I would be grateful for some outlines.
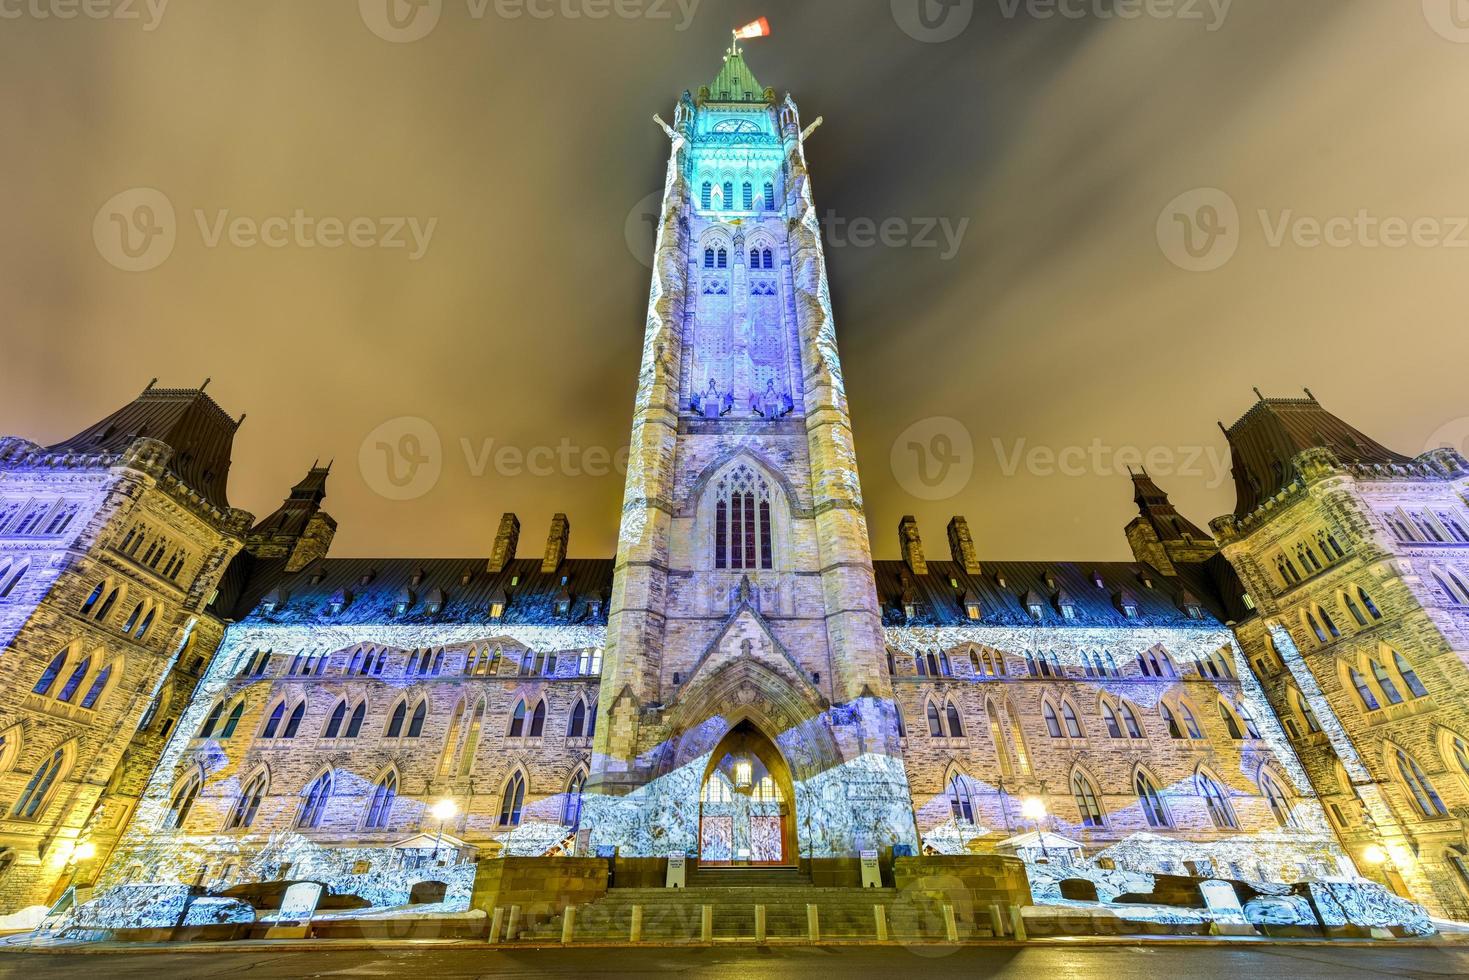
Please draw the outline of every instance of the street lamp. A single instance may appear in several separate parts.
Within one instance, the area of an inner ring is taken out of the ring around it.
[[[1038,797],[1033,796],[1023,799],[1021,806],[1021,814],[1025,818],[1036,823],[1043,859],[1049,864],[1049,855],[1046,840],[1046,832],[1044,822],[1049,814],[1044,800]]]
[[[454,817],[458,811],[457,804],[451,799],[446,798],[438,801],[430,808],[430,815],[438,821],[438,829],[432,861],[436,864],[444,830],[445,823]]]
[[[1380,866],[1386,863],[1388,856],[1385,850],[1379,845],[1374,844],[1369,846],[1362,852],[1363,859],[1369,864],[1376,866]]]

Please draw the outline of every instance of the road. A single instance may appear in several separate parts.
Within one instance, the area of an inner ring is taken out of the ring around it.
[[[497,978],[544,977],[612,978],[678,976],[763,980],[807,980],[812,977],[843,980],[923,978],[1029,977],[1122,980],[1169,978],[1244,978],[1469,977],[1469,947],[1428,948],[1283,946],[1194,947],[1143,945],[1094,947],[962,948],[843,947],[531,950],[501,951],[443,948],[311,951],[261,950],[200,953],[0,954],[0,978],[86,978],[178,977],[268,980],[274,978],[428,976],[436,980],[475,977]]]

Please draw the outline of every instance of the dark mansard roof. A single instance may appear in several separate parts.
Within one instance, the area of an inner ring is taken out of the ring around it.
[[[614,563],[608,559],[566,559],[555,573],[543,573],[541,558],[512,559],[501,573],[487,573],[487,559],[321,559],[294,573],[284,573],[286,559],[262,559],[243,556],[230,567],[213,609],[222,617],[259,624],[478,623],[505,625],[604,625]],[[491,602],[505,601],[504,613],[498,620],[490,617]],[[558,615],[555,608],[564,597],[572,600],[568,615]],[[435,599],[442,604],[437,613],[428,608]],[[400,615],[397,606],[406,601],[409,607]]]
[[[885,626],[953,626],[974,625],[1120,628],[1154,626],[1219,629],[1220,601],[1211,593],[1198,594],[1184,581],[1167,577],[1140,563],[981,562],[982,573],[972,576],[957,562],[927,561],[927,575],[914,575],[902,560],[873,562]],[[967,603],[976,598],[982,611],[978,624],[968,618]],[[1125,602],[1137,605],[1137,617],[1129,618],[1121,611]],[[1027,607],[1035,601],[1044,607],[1039,623]],[[1200,607],[1205,618],[1191,618],[1185,608],[1191,604]],[[905,594],[917,608],[911,620],[905,613]],[[1075,619],[1063,618],[1062,605],[1074,606]]]
[[[1243,517],[1293,483],[1299,475],[1292,463],[1294,455],[1317,446],[1329,449],[1345,464],[1406,464],[1412,460],[1390,450],[1324,409],[1309,391],[1304,399],[1261,398],[1235,425],[1225,430],[1231,450],[1237,494],[1236,517]]]
[[[52,453],[113,454],[124,452],[135,439],[145,437],[161,441],[175,450],[167,467],[178,479],[219,509],[228,509],[227,484],[234,436],[239,424],[201,389],[162,389],[150,386],[134,400],[78,434],[46,449]]]

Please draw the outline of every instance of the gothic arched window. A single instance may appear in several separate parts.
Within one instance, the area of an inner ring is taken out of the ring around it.
[[[970,780],[966,776],[956,773],[949,781],[947,788],[951,813],[954,820],[970,824],[974,824],[974,814],[973,787]]]
[[[718,269],[724,269],[728,268],[728,252],[726,248],[720,247],[717,252],[717,259],[716,264]]]
[[[944,737],[944,732],[940,713],[935,703],[929,702],[926,707],[926,713],[930,737]]]
[[[960,738],[964,736],[964,731],[960,715],[955,705],[951,702],[946,705],[946,719],[950,737],[956,738]]]
[[[531,720],[528,733],[529,737],[541,737],[543,734],[547,711],[546,706],[544,701],[539,700],[531,714]]]
[[[1072,777],[1072,791],[1080,814],[1082,826],[1098,828],[1105,825],[1095,789],[1088,778],[1078,771]]]
[[[773,569],[771,494],[767,482],[748,466],[740,465],[720,480],[715,508],[715,567],[719,569],[744,570]]]
[[[113,668],[113,664],[108,664],[96,675],[81,702],[81,707],[89,709],[93,708],[105,689],[110,678]]]
[[[297,828],[307,829],[320,827],[326,805],[332,793],[333,780],[330,771],[322,774],[309,785],[304,795],[301,811],[296,822]]]
[[[1281,827],[1291,828],[1297,825],[1287,796],[1275,779],[1267,772],[1262,772],[1259,781],[1260,787],[1275,818]]]
[[[226,830],[250,828],[261,804],[266,789],[267,775],[263,771],[251,781],[239,795],[226,823]]]
[[[388,829],[392,808],[397,795],[398,783],[396,773],[391,771],[383,776],[374,787],[367,816],[364,825],[365,829]]]
[[[584,703],[578,699],[573,708],[570,717],[567,734],[568,738],[580,738],[584,736],[586,711]]]
[[[521,772],[517,770],[506,785],[502,798],[502,806],[499,819],[499,825],[503,827],[512,827],[520,824],[525,793],[525,780]]]
[[[728,181],[723,184],[723,208],[726,210],[733,210],[735,198],[734,189],[734,185],[732,181]]]
[[[414,738],[421,736],[426,716],[426,702],[421,700],[415,708],[408,727],[407,736]]]
[[[774,186],[772,182],[766,182],[764,186],[764,194],[766,210],[774,211],[776,206]]]
[[[702,184],[701,191],[701,205],[704,210],[711,210],[713,201],[713,187],[712,182],[707,181]]]
[[[742,189],[743,210],[750,211],[754,209],[754,194],[753,185],[749,182],[744,182]]]
[[[1384,667],[1377,660],[1371,660],[1370,665],[1374,677],[1389,704],[1399,704],[1403,702],[1403,698],[1396,685]]]
[[[201,786],[201,779],[196,773],[179,788],[173,797],[163,825],[163,829],[178,829],[182,827],[190,812]]]
[[[1135,780],[1135,789],[1145,817],[1150,827],[1159,828],[1171,827],[1171,822],[1157,787],[1145,773],[1138,771]]]
[[[37,819],[65,761],[65,749],[57,749],[35,772],[12,811],[12,818],[23,820],[33,820]]]
[[[515,705],[508,730],[508,737],[519,737],[524,736],[526,712],[526,703],[522,700]]]
[[[1399,748],[1395,753],[1397,767],[1403,782],[1412,795],[1418,809],[1425,817],[1433,818],[1446,816],[1448,812],[1439,795],[1418,763]]]
[[[68,679],[57,696],[58,700],[65,703],[70,703],[89,670],[91,663],[91,657],[87,657],[78,663],[71,673]]]
[[[584,772],[578,771],[572,778],[568,786],[563,806],[562,822],[574,828],[578,826],[581,818],[583,792],[586,776]]]
[[[245,705],[243,701],[239,701],[235,706],[228,717],[224,727],[219,734],[219,738],[224,739],[230,738],[234,733],[242,717]]]
[[[324,734],[325,738],[336,738],[340,736],[343,724],[346,719],[347,703],[344,699],[336,705],[331,715]]]
[[[281,701],[275,708],[270,715],[261,735],[262,738],[275,738],[284,718],[285,706],[285,702]]]
[[[298,704],[292,712],[281,737],[285,739],[289,739],[293,738],[298,734],[304,715],[306,706],[304,701]]]
[[[1200,772],[1196,777],[1197,793],[1204,801],[1213,823],[1217,829],[1233,830],[1237,828],[1237,821],[1232,807],[1224,791],[1216,781],[1206,773]]]

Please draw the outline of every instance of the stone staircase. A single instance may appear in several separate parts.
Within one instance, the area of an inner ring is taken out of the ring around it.
[[[874,906],[884,907],[889,940],[943,941],[947,935],[942,905],[930,897],[891,888],[873,889],[816,887],[796,869],[707,869],[692,873],[688,889],[615,888],[598,901],[575,908],[572,943],[625,942],[630,938],[634,906],[642,909],[642,941],[649,943],[701,942],[704,905],[712,907],[712,940],[725,942],[754,941],[756,935],[755,906],[765,906],[767,940],[809,942],[808,905],[817,905],[820,941],[872,941],[878,938]],[[534,922],[520,922],[512,941],[550,944],[562,942],[565,914]],[[960,935],[965,938],[990,936],[987,920],[979,929],[961,922]]]

